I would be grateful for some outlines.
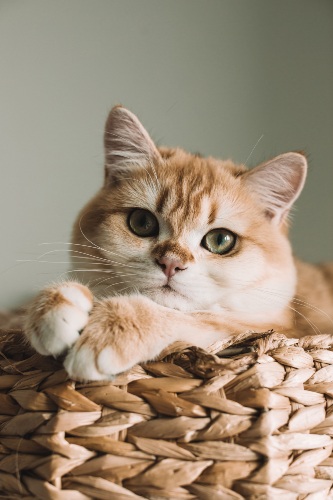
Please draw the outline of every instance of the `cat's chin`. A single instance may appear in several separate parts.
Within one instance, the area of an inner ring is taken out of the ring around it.
[[[183,311],[192,311],[198,308],[196,304],[191,299],[180,293],[176,291],[168,285],[164,285],[164,286],[156,288],[148,288],[140,291],[141,293],[148,297],[155,302],[165,307],[166,307]]]

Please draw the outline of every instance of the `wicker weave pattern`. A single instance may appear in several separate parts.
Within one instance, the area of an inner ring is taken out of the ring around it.
[[[190,347],[167,354],[164,360],[137,367],[109,383],[76,383],[67,379],[66,374],[56,362],[33,353],[22,343],[20,333],[0,336],[1,363],[0,393],[0,498],[76,500],[97,499],[117,500],[142,498],[155,499],[276,499],[291,500],[332,498],[333,466],[332,446],[333,424],[333,337],[326,335],[307,337],[300,340],[288,339],[280,334],[247,334],[216,345],[209,352]],[[219,357],[215,353],[229,346],[228,357]]]

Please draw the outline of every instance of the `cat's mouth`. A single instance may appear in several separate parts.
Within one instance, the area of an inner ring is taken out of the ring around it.
[[[173,309],[184,310],[184,311],[193,310],[193,304],[191,299],[183,293],[174,288],[171,284],[166,283],[166,284],[158,286],[146,288],[141,292],[147,296],[155,302],[165,307]]]
[[[186,298],[185,295],[184,295],[171,286],[169,282],[166,283],[166,284],[155,287],[151,287],[146,288],[146,291],[151,292],[157,292],[159,291],[166,295],[171,294],[181,296],[185,298]]]
[[[186,291],[184,294],[184,290],[180,291],[177,286],[173,286],[171,280],[169,280],[163,284],[162,283],[156,286],[157,285],[149,286],[145,287],[142,291],[146,294],[150,296],[152,294],[155,296],[156,293],[166,298],[167,297],[174,297],[174,298],[178,297],[183,299],[188,300],[188,297],[186,295]]]
[[[161,287],[161,290],[167,293],[171,293],[175,296],[178,296],[183,298],[187,300],[188,300],[188,296],[187,298],[183,293],[181,293],[177,290],[171,286],[169,285],[171,284],[167,283]]]

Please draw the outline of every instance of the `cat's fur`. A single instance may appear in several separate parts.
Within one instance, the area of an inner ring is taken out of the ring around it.
[[[167,346],[178,339],[204,347],[226,336],[252,330],[262,331],[273,329],[293,336],[332,332],[333,302],[333,266],[314,267],[294,260],[288,238],[288,212],[301,191],[305,180],[307,164],[304,155],[297,153],[283,154],[251,170],[242,165],[190,154],[180,149],[157,148],[135,115],[122,107],[114,107],[109,115],[105,130],[105,149],[106,161],[104,186],[81,212],[74,226],[72,252],[73,269],[79,269],[80,281],[89,287],[71,281],[52,286],[41,292],[30,308],[25,329],[31,344],[42,354],[57,355],[69,350],[64,365],[71,376],[83,379],[103,379],[124,371],[137,363],[154,358]],[[129,229],[128,216],[136,208],[147,209],[156,216],[159,226],[158,234],[148,237],[138,237]],[[202,245],[203,237],[213,228],[225,228],[238,236],[233,249],[225,255],[213,254]]]

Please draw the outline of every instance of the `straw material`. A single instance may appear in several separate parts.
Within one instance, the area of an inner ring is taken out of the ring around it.
[[[115,500],[150,499],[201,499],[205,500],[274,499],[292,500],[333,498],[333,458],[332,451],[333,421],[333,336],[325,335],[291,339],[277,333],[247,333],[216,344],[206,351],[181,344],[174,345],[164,352],[158,361],[135,367],[112,382],[79,383],[69,380],[60,363],[34,353],[24,342],[21,332],[0,333],[0,499],[76,500],[99,499]]]

